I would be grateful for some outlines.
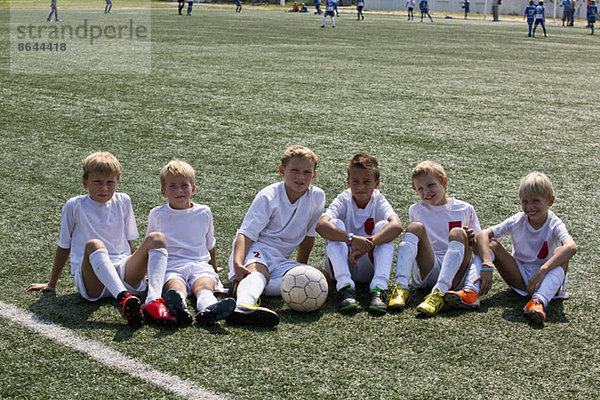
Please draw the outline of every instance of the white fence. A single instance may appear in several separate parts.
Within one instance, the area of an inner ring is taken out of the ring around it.
[[[406,4],[406,0],[365,0],[365,10],[407,10]],[[428,0],[430,12],[434,13],[439,12],[463,12],[461,0]],[[523,15],[526,6],[529,2],[526,0],[502,0],[499,10],[500,14],[519,15]],[[484,8],[486,4],[484,0],[473,0],[470,4],[470,14],[484,14]],[[586,0],[578,0],[575,6],[575,16],[579,18],[586,18]],[[546,10],[546,18],[551,19],[554,14],[554,1],[548,0],[545,2]],[[562,0],[554,0],[558,2],[558,7],[556,11],[556,16],[559,20],[562,17],[563,9],[560,5]],[[488,0],[485,14],[491,14],[491,8],[492,0]],[[415,12],[418,12],[418,0],[416,0]]]

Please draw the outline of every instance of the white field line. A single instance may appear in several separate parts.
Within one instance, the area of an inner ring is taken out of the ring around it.
[[[98,342],[80,336],[66,329],[44,320],[26,311],[0,301],[0,316],[14,322],[70,348],[75,349],[88,355],[97,361],[167,390],[187,399],[220,400],[225,399],[189,381],[158,371],[151,366],[124,355]]]

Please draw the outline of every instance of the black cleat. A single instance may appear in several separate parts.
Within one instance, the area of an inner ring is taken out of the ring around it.
[[[354,311],[358,308],[358,304],[356,300],[356,293],[355,289],[348,284],[338,291],[338,297],[339,301],[338,306],[338,310],[343,313],[349,313]]]
[[[388,302],[387,295],[387,291],[377,288],[370,291],[370,300],[369,311],[376,314],[383,314],[387,312],[387,306]]]
[[[175,316],[177,320],[178,326],[188,326],[192,324],[193,318],[188,309],[185,303],[185,301],[181,296],[176,290],[171,289],[166,292],[164,297],[165,301],[165,305],[171,315]]]

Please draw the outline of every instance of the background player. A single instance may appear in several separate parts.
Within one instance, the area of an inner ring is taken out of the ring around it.
[[[423,18],[426,13],[429,18],[432,23],[434,21],[429,13],[428,2],[427,0],[420,0],[419,7],[420,5],[421,19],[421,23],[423,20]]]
[[[406,5],[408,9],[408,20],[414,20],[414,14],[415,0],[407,0],[406,3]]]
[[[363,11],[364,7],[364,0],[357,0],[357,20],[364,20],[364,15]]]
[[[589,7],[588,8],[588,26],[590,27],[591,31],[591,35],[594,35],[594,25],[596,21],[598,13],[598,7],[596,4],[595,0],[592,0]]]
[[[47,21],[50,22],[52,18],[53,13],[55,17],[55,22],[59,22],[60,20],[58,19],[57,10],[57,0],[51,0],[51,11],[47,18]]]
[[[545,8],[543,0],[540,0],[538,4],[535,8],[535,19],[533,31],[532,36],[535,37],[535,33],[537,28],[537,26],[541,24],[544,33],[544,37],[547,37],[547,34],[545,26]]]
[[[330,16],[332,24],[332,28],[335,28],[335,8],[337,8],[337,3],[333,0],[325,0],[325,3],[326,9],[324,13],[323,20],[323,24],[322,22],[321,28],[325,27],[327,17]]]
[[[528,36],[531,37],[532,35],[533,24],[535,19],[536,7],[533,0],[530,0],[529,4],[525,9],[524,18],[523,16],[524,21],[526,18],[529,27],[529,31]]]
[[[112,1],[110,0],[106,0],[106,4],[104,12],[105,14],[110,13],[112,6]]]

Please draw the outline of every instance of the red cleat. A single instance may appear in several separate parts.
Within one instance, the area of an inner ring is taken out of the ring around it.
[[[166,307],[163,298],[158,299],[150,302],[143,305],[142,308],[144,316],[147,321],[158,325],[169,326],[177,326],[177,318],[169,313],[168,309]]]
[[[141,302],[137,297],[133,296],[128,292],[123,299],[119,303],[122,307],[122,311],[123,315],[127,320],[129,325],[133,328],[138,328],[144,325],[144,314],[142,313]]]

